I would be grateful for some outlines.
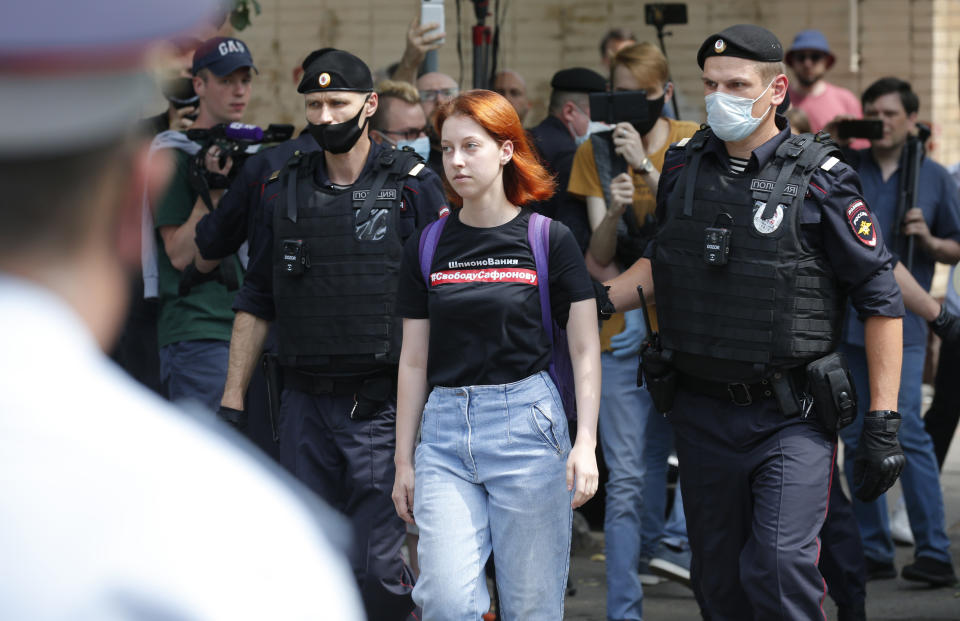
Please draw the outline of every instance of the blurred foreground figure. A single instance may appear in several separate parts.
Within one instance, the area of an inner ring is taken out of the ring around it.
[[[214,2],[174,0],[157,6],[102,0],[71,4],[50,0],[13,4],[0,27],[0,99],[9,113],[0,117],[0,181],[6,190],[0,209],[0,319],[7,328],[0,340],[0,565],[0,619],[360,619],[359,602],[343,558],[326,538],[345,539],[338,520],[303,500],[220,433],[175,410],[129,378],[103,355],[118,334],[126,305],[127,271],[137,267],[141,194],[161,190],[163,161],[148,166],[146,145],[134,140],[134,127],[150,84],[139,64],[151,42],[183,33],[212,10]],[[63,97],[69,97],[70,114],[63,114]]]

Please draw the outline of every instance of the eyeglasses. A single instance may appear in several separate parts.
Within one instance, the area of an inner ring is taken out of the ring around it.
[[[382,134],[393,135],[397,136],[401,139],[409,140],[413,140],[426,133],[427,127],[425,126],[418,128],[409,128],[397,130],[379,130]]]
[[[455,97],[459,94],[459,87],[452,87],[452,88],[421,90],[420,93],[420,101],[423,102],[436,101],[441,96],[448,99]]]
[[[815,51],[809,52],[805,52],[801,51],[799,52],[795,52],[792,56],[797,62],[802,63],[809,59],[810,61],[815,63],[820,61],[825,57],[824,53]]]

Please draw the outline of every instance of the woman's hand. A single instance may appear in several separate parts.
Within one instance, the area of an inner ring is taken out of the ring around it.
[[[637,131],[629,122],[621,122],[616,125],[612,131],[612,140],[615,148],[614,151],[625,159],[628,165],[635,170],[639,170],[646,155],[640,134]]]
[[[576,489],[571,507],[575,509],[581,506],[594,496],[598,488],[599,475],[596,459],[596,447],[584,442],[577,441],[569,454],[566,466],[566,479],[568,491],[573,491],[576,483]]]
[[[611,180],[610,189],[611,204],[608,210],[608,216],[618,219],[623,213],[627,207],[633,205],[634,185],[631,176],[627,173],[621,173]]]
[[[411,524],[415,524],[413,513],[415,475],[413,466],[409,464],[396,465],[396,472],[394,485],[392,493],[392,498],[398,515],[405,521]]]

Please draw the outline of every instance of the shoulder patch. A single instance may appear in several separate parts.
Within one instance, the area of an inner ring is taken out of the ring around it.
[[[674,146],[682,148],[686,146],[690,139],[689,137],[685,137],[676,143],[675,144]]]
[[[826,171],[830,171],[840,160],[837,157],[831,156],[820,165],[820,168]]]
[[[414,177],[418,176],[420,172],[424,169],[425,165],[423,162],[419,162],[414,166],[412,167],[408,173],[408,175]]]
[[[877,245],[877,237],[876,228],[871,215],[867,207],[862,200],[858,199],[850,204],[846,210],[846,216],[853,232],[858,241],[865,246],[873,248]]]

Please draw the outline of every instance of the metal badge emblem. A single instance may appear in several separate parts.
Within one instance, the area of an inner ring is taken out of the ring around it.
[[[766,205],[763,201],[757,200],[754,204],[753,226],[756,231],[762,234],[770,234],[776,231],[782,223],[786,206],[785,204],[778,204],[774,216],[768,219],[763,219],[762,214]]]

